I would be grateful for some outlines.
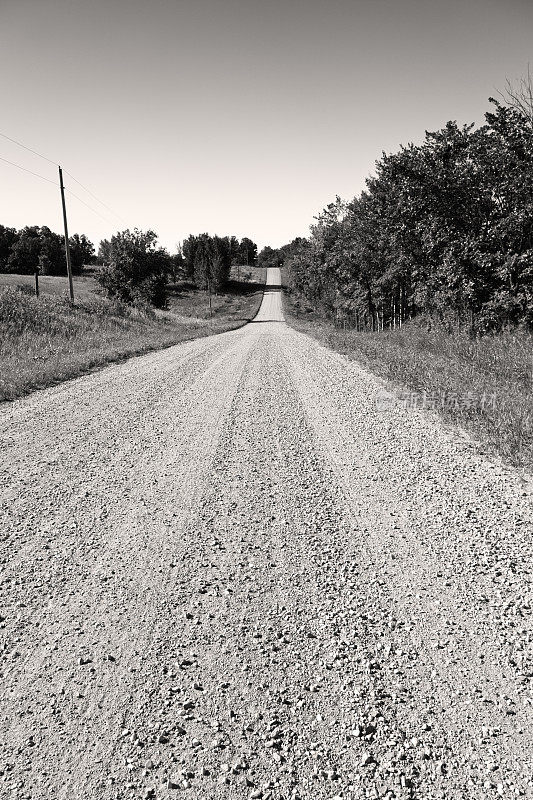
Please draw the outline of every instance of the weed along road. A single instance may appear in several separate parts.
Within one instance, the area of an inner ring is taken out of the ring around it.
[[[50,800],[183,797],[212,798],[452,798],[533,797],[532,503],[529,485],[515,472],[483,458],[470,441],[447,431],[432,413],[396,404],[377,378],[283,323],[278,270],[270,270],[263,304],[256,321],[239,330],[191,342],[113,366],[1,407],[2,556],[0,623],[2,637],[0,797]]]

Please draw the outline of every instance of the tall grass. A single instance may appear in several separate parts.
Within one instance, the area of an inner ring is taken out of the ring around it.
[[[403,393],[403,401],[416,405],[435,407],[446,420],[463,426],[487,447],[513,465],[533,469],[533,336],[525,331],[513,330],[471,339],[466,331],[450,332],[435,323],[430,330],[411,321],[399,330],[368,333],[338,330],[320,315],[299,311],[288,298],[286,312],[288,322],[296,328],[313,336],[327,346],[356,360],[373,372],[390,381],[398,388],[410,390],[414,396],[409,398]]]

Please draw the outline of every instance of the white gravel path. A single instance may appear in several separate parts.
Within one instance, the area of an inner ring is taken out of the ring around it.
[[[533,798],[532,487],[517,473],[483,458],[466,438],[448,432],[433,414],[393,406],[379,412],[375,400],[384,392],[380,380],[285,325],[281,312],[278,271],[272,271],[257,321],[237,331],[195,341],[118,365],[4,406],[0,412],[1,561],[0,632],[3,642],[0,719],[0,797],[39,800],[142,798],[328,798]]]

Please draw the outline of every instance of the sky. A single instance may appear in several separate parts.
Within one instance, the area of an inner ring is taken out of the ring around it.
[[[338,195],[348,200],[360,193],[381,154],[423,139],[425,130],[438,130],[449,120],[482,125],[490,97],[526,73],[528,62],[533,66],[533,1],[517,0],[0,0],[0,132],[52,160],[47,161],[0,137],[0,156],[49,180],[45,181],[0,160],[0,223],[8,226],[45,225],[61,233],[63,229],[56,163],[64,167],[70,233],[86,233],[95,244],[123,228],[152,228],[171,253],[190,233],[248,236],[261,246],[278,246],[308,233],[314,217]]]

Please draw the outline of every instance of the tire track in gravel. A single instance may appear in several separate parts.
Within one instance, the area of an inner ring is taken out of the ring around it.
[[[191,594],[185,610],[185,623],[169,653],[160,695],[126,724],[144,741],[151,741],[149,787],[160,797],[176,788],[191,789],[195,798],[249,797],[326,798],[339,793],[346,797],[397,784],[411,794],[404,768],[376,778],[377,761],[369,750],[384,735],[406,738],[385,706],[358,628],[348,614],[366,608],[368,593],[343,592],[345,569],[353,567],[353,530],[331,472],[315,450],[299,399],[289,382],[273,337],[266,333],[259,341],[243,377],[221,437],[213,467],[212,484],[202,499],[200,516],[193,523],[198,546],[189,560]],[[135,758],[135,746],[130,744],[127,758]]]
[[[447,751],[447,760],[440,765],[446,796],[469,797],[532,795],[533,750],[530,731],[531,721],[531,535],[533,528],[531,496],[514,472],[477,456],[473,447],[448,434],[436,418],[397,407],[378,414],[374,402],[383,389],[378,379],[303,336],[282,339],[286,346],[285,356],[322,450],[333,467],[354,515],[365,522],[361,550],[367,553],[365,579],[394,610],[393,626],[397,627],[396,644],[379,646],[384,620],[370,612],[369,622],[376,630],[376,667],[387,672],[389,685],[394,685],[394,673],[398,674],[408,724],[416,734],[430,721]],[[518,625],[508,616],[487,612],[494,605],[518,614]]]
[[[221,338],[158,355],[157,379],[150,359],[144,358],[64,386],[59,412],[45,392],[26,401],[34,438],[24,442],[22,415],[17,415],[17,460],[12,459],[13,449],[4,451],[3,480],[14,500],[3,502],[3,528],[8,534],[3,555],[2,605],[4,658],[1,677],[6,688],[2,730],[9,749],[5,760],[11,765],[14,754],[37,777],[27,797],[86,797],[92,790],[92,772],[99,778],[130,692],[135,691],[137,663],[145,659],[154,666],[150,653],[152,629],[159,607],[172,592],[172,573],[173,537],[178,537],[208,474],[220,427],[254,336]],[[147,359],[151,367],[145,383],[145,371],[137,371]],[[25,796],[26,780],[19,779],[20,796]],[[8,435],[13,436],[12,417],[7,414]],[[80,395],[87,398],[87,406],[78,406]]]

